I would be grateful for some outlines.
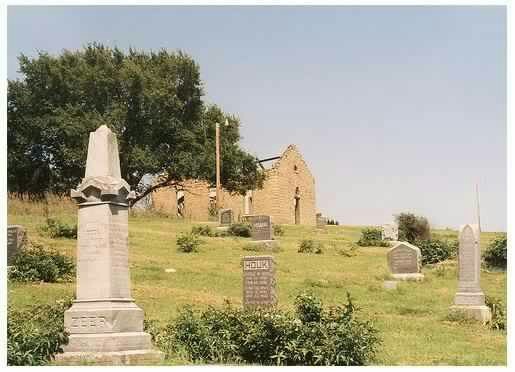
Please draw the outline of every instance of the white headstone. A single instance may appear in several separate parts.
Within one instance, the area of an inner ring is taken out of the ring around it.
[[[144,314],[131,297],[128,258],[128,218],[129,200],[135,197],[126,181],[121,178],[117,141],[115,136],[107,126],[103,125],[90,135],[85,177],[77,189],[71,191],[72,198],[78,203],[77,273],[76,298],[71,308],[66,311],[64,317],[65,328],[69,333],[69,343],[63,348],[65,352],[57,357],[61,363],[74,364],[84,360],[123,364],[162,359],[163,353],[152,350],[151,336],[143,331]]]
[[[468,224],[460,227],[459,238],[458,267],[458,287],[453,306],[451,306],[451,311],[459,310],[474,318],[485,322],[491,319],[491,314],[490,310],[485,304],[485,297],[480,287],[480,231],[478,225]]]
[[[387,225],[382,225],[382,240],[388,240],[397,241],[398,239],[398,226],[395,224],[385,224]]]

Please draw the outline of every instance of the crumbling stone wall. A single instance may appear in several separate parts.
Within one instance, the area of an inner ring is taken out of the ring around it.
[[[298,196],[300,205],[299,224],[306,225],[316,225],[315,180],[301,154],[294,145],[290,145],[281,156],[266,173],[266,178],[262,190],[252,190],[252,203],[251,214],[260,214],[271,215],[273,223],[282,224],[295,224],[295,197]],[[190,181],[184,182],[185,189],[184,194],[185,201],[184,218],[199,221],[209,221],[209,183],[202,181]],[[162,188],[153,193],[153,205],[156,210],[175,216],[177,215],[177,191],[173,188]],[[233,210],[235,221],[245,214],[245,197],[238,194],[231,194],[224,190],[222,194],[222,206]]]
[[[254,214],[270,214],[274,223],[281,224],[295,224],[295,196],[299,196],[300,209],[299,218],[299,224],[306,225],[316,225],[315,181],[308,167],[299,151],[294,145],[290,145],[285,151],[280,158],[267,172],[267,177],[263,189],[253,191],[253,198]]]

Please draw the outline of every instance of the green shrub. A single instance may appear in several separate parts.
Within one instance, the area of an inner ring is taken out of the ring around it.
[[[68,281],[73,278],[75,271],[75,266],[73,260],[55,250],[50,249],[46,249],[42,246],[31,242],[26,248],[17,253],[13,259],[13,266],[9,272],[9,280],[18,281],[33,281],[56,282],[61,280]]]
[[[507,264],[507,234],[502,235],[497,237],[488,245],[487,249],[483,254],[483,258],[485,262],[488,266],[501,268],[506,270]]]
[[[436,239],[429,240],[416,240],[414,245],[420,248],[421,252],[422,260],[422,265],[433,264],[455,257],[457,252],[458,243],[459,242],[455,240],[447,241]]]
[[[217,235],[212,229],[209,225],[195,225],[197,226],[193,226],[191,230],[191,234],[199,235],[204,236],[212,237]]]
[[[301,320],[302,323],[316,322],[320,322],[322,316],[323,306],[321,300],[312,293],[310,292],[304,292],[295,298],[295,308],[297,317]]]
[[[69,225],[56,219],[47,218],[46,224],[40,227],[41,230],[47,232],[51,238],[61,238],[77,239],[77,224]]]
[[[424,217],[415,215],[411,213],[401,213],[395,216],[395,219],[398,225],[398,237],[400,241],[406,241],[413,244],[417,240],[431,240],[430,228],[428,220]]]
[[[62,346],[68,343],[68,336],[64,329],[64,311],[71,307],[72,299],[70,298],[59,301],[51,305],[35,305],[23,310],[15,310],[11,307],[8,308],[7,317],[7,364],[11,366],[44,365],[53,359],[56,353],[62,352]]]
[[[273,229],[274,235],[281,236],[285,235],[284,234],[284,230],[282,226],[274,224],[273,227]]]
[[[250,237],[251,235],[251,225],[247,223],[236,223],[229,226],[228,233],[233,236],[246,237]]]
[[[323,253],[323,243],[309,239],[305,239],[299,242],[298,254],[299,253],[312,253],[319,254]]]
[[[373,246],[384,247],[388,247],[391,245],[386,241],[382,240],[382,232],[381,228],[371,227],[362,229],[360,239],[356,242],[360,246],[366,246],[368,247]]]
[[[489,325],[492,329],[501,330],[506,330],[506,308],[505,304],[498,299],[494,297],[486,296],[485,299],[486,305],[490,308],[492,316],[491,321],[490,319]]]
[[[296,308],[294,313],[273,309],[257,309],[247,310],[232,307],[228,302],[223,308],[210,307],[201,312],[189,307],[182,308],[174,321],[159,329],[153,328],[152,333],[158,347],[167,353],[167,358],[175,358],[177,353],[184,353],[192,362],[215,363],[244,363],[266,365],[364,365],[371,362],[380,342],[377,331],[370,322],[357,319],[355,315],[357,310],[348,296],[348,303],[341,306],[324,309],[319,299],[310,294],[302,294],[295,299]]]
[[[178,250],[182,252],[188,253],[193,252],[198,252],[199,246],[203,243],[201,239],[199,239],[198,235],[191,233],[183,233],[178,235],[176,242]]]
[[[278,252],[282,251],[282,249],[279,244],[274,244],[271,246],[265,243],[261,242],[257,242],[253,243],[249,243],[245,244],[242,248],[244,251],[265,252]]]

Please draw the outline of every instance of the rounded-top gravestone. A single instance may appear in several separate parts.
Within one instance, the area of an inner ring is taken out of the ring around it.
[[[421,252],[419,248],[407,242],[400,242],[396,244],[388,251],[387,256],[388,267],[393,278],[401,280],[421,280],[425,277],[421,272]]]

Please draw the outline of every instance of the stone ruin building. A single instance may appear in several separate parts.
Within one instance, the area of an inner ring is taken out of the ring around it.
[[[316,225],[315,180],[309,168],[298,149],[295,145],[289,145],[280,156],[261,161],[266,177],[263,188],[258,190],[249,190],[245,196],[230,193],[223,189],[221,195],[221,207],[232,209],[236,222],[242,215],[256,214],[271,215],[274,223],[281,224],[291,224]],[[195,180],[189,180],[183,183],[184,187],[180,190],[173,187],[159,189],[152,193],[152,207],[156,210],[166,214],[197,221],[216,220],[216,189],[210,187],[208,182]],[[270,167],[266,169],[263,164],[273,161]]]

